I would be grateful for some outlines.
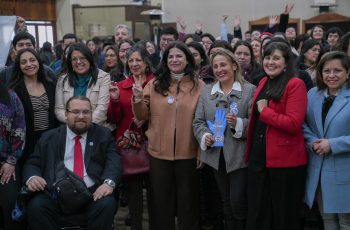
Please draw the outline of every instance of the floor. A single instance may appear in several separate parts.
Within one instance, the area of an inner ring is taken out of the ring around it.
[[[128,215],[128,208],[126,207],[119,207],[119,209],[115,218],[114,222],[115,230],[130,230],[130,227],[125,225],[124,221],[126,216]],[[306,220],[307,220],[304,225],[305,227],[299,230],[322,230],[322,228],[318,227],[317,221],[310,212],[307,213],[303,213],[307,216]],[[144,209],[143,218],[143,230],[149,230],[148,225],[148,217],[147,208]],[[144,207],[147,207],[147,203],[145,198],[144,201]],[[204,228],[201,230],[212,230],[214,229],[208,228]],[[0,222],[0,230],[4,230],[1,227],[1,219]]]
[[[126,216],[128,215],[128,208],[126,207],[119,207],[117,214],[114,221],[115,230],[130,230],[130,227],[125,225],[124,221]],[[309,211],[305,208],[304,212],[306,211],[307,212],[302,215],[306,216],[306,220],[304,224],[304,228],[303,228],[299,230],[323,230],[323,228],[319,227],[319,225],[317,222],[317,218],[314,217],[314,211]],[[143,230],[149,230],[148,225],[148,217],[147,208],[144,208],[143,219]],[[145,197],[145,191],[144,193],[144,207],[147,207],[147,203]],[[202,228],[202,230],[214,230],[211,228]]]
[[[125,219],[128,214],[128,208],[126,207],[120,207],[120,205],[116,216],[115,217],[114,222],[115,230],[130,230],[130,227],[125,225]],[[144,190],[144,201],[143,208],[144,206],[143,217],[143,230],[149,230],[148,225],[148,216],[147,207],[146,194],[146,190]]]
[[[120,207],[114,220],[114,224],[115,228],[113,229],[118,230],[130,230],[130,227],[125,225],[124,221],[126,216],[128,215],[128,211],[127,207]],[[149,230],[148,225],[148,216],[147,211],[144,211],[143,218],[143,230]]]

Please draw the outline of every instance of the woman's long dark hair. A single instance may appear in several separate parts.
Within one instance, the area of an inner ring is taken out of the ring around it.
[[[347,33],[343,35],[340,41],[339,49],[337,50],[347,53],[348,49],[349,49],[350,41],[350,32],[347,32]]]
[[[316,67],[320,58],[321,57],[323,53],[322,51],[323,51],[321,43],[319,41],[312,39],[308,39],[310,40],[305,41],[302,46],[301,49],[300,54],[297,60],[297,67],[303,69],[307,68],[308,67]],[[320,47],[320,52],[315,63],[313,65],[315,66],[307,66],[305,62],[305,54],[308,50],[312,49],[312,48],[317,45],[321,46]]]
[[[283,94],[285,90],[286,86],[291,78],[293,78],[295,73],[295,70],[293,62],[293,55],[291,50],[289,46],[281,42],[270,41],[266,46],[265,51],[264,49],[263,60],[264,60],[266,56],[274,55],[272,54],[277,50],[281,52],[283,57],[285,61],[286,66],[284,70],[281,72],[279,76],[274,79],[272,80],[274,81],[269,82],[269,89],[267,93],[268,98],[269,98],[275,101],[279,101]]]
[[[73,44],[70,44],[66,46],[63,52],[61,59],[61,67],[60,71],[58,75],[60,76],[66,74],[67,72],[67,58],[70,47]]]
[[[26,49],[21,49],[17,54],[14,63],[14,67],[12,73],[11,79],[9,83],[9,88],[15,89],[16,88],[21,84],[24,82],[24,75],[20,67],[20,59],[23,54],[23,53],[28,52],[32,53],[37,60],[39,64],[39,67],[37,75],[37,81],[42,83],[50,81],[47,79],[44,69],[43,64],[38,53],[33,49],[31,48],[24,48]]]
[[[127,39],[122,39],[119,43],[117,47],[118,49],[117,57],[117,61],[118,69],[120,73],[124,73],[125,67],[123,63],[119,57],[119,53],[121,45],[125,43],[129,43],[131,47],[135,45],[135,42],[131,41],[133,40]]]
[[[2,82],[1,80],[0,83],[0,103],[7,105],[11,104],[10,103],[10,96],[6,87]]]
[[[74,88],[76,83],[76,80],[78,76],[73,69],[72,62],[72,55],[73,51],[78,51],[86,58],[90,65],[90,67],[89,72],[91,76],[91,80],[88,87],[90,87],[96,83],[97,81],[98,73],[98,69],[95,63],[92,55],[90,51],[86,45],[82,43],[75,43],[70,46],[66,62],[67,66],[67,75],[64,80],[64,81],[68,79],[69,86]]]
[[[113,45],[109,46],[106,50],[105,52],[106,54],[108,50],[113,50],[113,51],[115,54],[118,61],[118,51],[119,53],[117,46]],[[117,67],[118,63],[116,61],[116,66],[115,66],[112,68],[111,68],[106,65],[106,61],[104,61],[104,63],[103,70],[108,73],[113,69]]]
[[[96,48],[94,53],[92,53],[93,58],[95,63],[97,64],[98,62],[99,57],[98,46],[94,41],[95,40],[90,39],[88,40],[87,40],[85,44],[86,44],[87,47],[89,43],[89,42],[93,42],[95,44],[95,48]]]
[[[209,60],[206,53],[204,48],[202,47],[204,46],[199,43],[199,42],[194,41],[189,43],[188,42],[187,47],[191,47],[198,51],[200,55],[202,60],[200,64],[200,68],[201,68],[209,64]]]
[[[250,61],[250,67],[251,65],[250,72],[247,74],[249,75],[244,77],[249,78],[247,79],[245,79],[251,83],[255,83],[254,80],[255,79],[260,79],[262,71],[262,69],[260,65],[255,59],[253,49],[250,43],[246,41],[242,40],[241,40],[237,42],[233,48],[233,54],[235,54],[235,52],[239,46],[244,46],[248,48],[249,50],[251,60]],[[242,70],[243,72],[244,70],[244,66],[241,66]],[[257,81],[256,83],[258,83]]]
[[[318,28],[322,29],[323,31],[323,38],[322,36],[321,41],[318,42],[323,43],[325,42],[325,38],[326,32],[325,27],[319,24],[318,24],[316,25],[311,28],[311,32],[310,33],[312,39],[314,39],[313,34],[315,29]]]
[[[184,74],[185,76],[189,76],[193,84],[193,86],[191,90],[195,88],[198,84],[198,80],[195,75],[195,62],[191,52],[190,51],[184,43],[179,41],[175,41],[175,42],[170,43],[165,50],[160,64],[159,64],[155,74],[155,79],[154,83],[155,91],[160,94],[164,96],[167,96],[167,91],[168,91],[172,81],[171,73],[167,63],[170,50],[170,49],[175,48],[179,49],[180,50],[185,54],[187,62],[188,62],[187,66],[185,67]]]

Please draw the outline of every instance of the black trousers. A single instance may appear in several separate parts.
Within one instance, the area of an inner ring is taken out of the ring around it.
[[[225,230],[244,230],[247,214],[247,168],[240,169],[227,173],[225,164],[225,160],[223,154],[221,154],[219,162],[219,170],[213,170],[221,195],[223,206],[225,225]]]
[[[14,181],[12,176],[10,181],[6,184],[1,184],[0,182],[0,209],[2,213],[4,228],[6,230],[16,230],[25,229],[25,223],[23,222],[17,222],[12,220],[11,213],[15,206],[17,195],[20,189],[21,181],[20,183],[21,176],[19,172],[18,166],[16,166],[16,181]]]
[[[150,199],[149,184],[149,178],[148,173],[145,174],[140,174],[134,175],[127,177],[124,181],[128,188],[128,193],[129,203],[128,203],[130,215],[131,223],[131,230],[142,230],[143,198],[143,188],[145,184],[147,195],[147,201],[149,204],[151,197]],[[149,225],[149,229],[153,229],[153,217],[151,207],[151,205],[148,205]]]
[[[44,193],[40,193],[33,197],[30,201],[27,208],[27,215],[30,230],[55,230],[60,229],[62,223],[60,222],[62,215],[54,200],[52,200],[48,194]],[[114,197],[112,195],[104,197],[96,201],[91,202],[86,209],[85,213],[87,221],[87,225],[88,229],[101,230],[112,230],[116,206],[116,202]]]
[[[199,170],[200,184],[200,192],[201,224],[201,228],[208,229],[219,230],[223,229],[223,218],[221,197],[213,171],[211,167],[207,165],[203,165],[205,166]]]
[[[177,216],[178,230],[199,230],[199,189],[198,173],[196,169],[196,159],[168,161],[169,160],[162,160],[151,157],[150,160],[151,203],[155,218],[155,230],[175,230],[175,216]]]
[[[267,168],[257,171],[253,164],[250,164],[248,168],[248,213],[247,226],[246,230],[295,230],[300,229],[300,216],[303,202],[302,202],[304,191],[306,171],[306,166],[283,168]]]

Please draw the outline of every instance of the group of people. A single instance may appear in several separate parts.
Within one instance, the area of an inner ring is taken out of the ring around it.
[[[88,229],[112,229],[114,216],[117,210],[116,195],[121,180],[127,188],[131,230],[142,229],[143,187],[147,189],[149,229],[199,229],[206,227],[229,230],[295,230],[301,228],[301,210],[304,201],[310,208],[317,204],[326,230],[350,230],[350,174],[348,168],[350,164],[350,129],[346,126],[350,115],[350,34],[335,28],[325,31],[321,25],[314,26],[310,33],[296,36],[295,29],[287,26],[289,13],[294,5],[287,4],[277,29],[274,17],[270,17],[270,24],[264,32],[254,31],[243,40],[239,17],[235,18],[233,36],[227,33],[227,16],[223,16],[220,40],[208,33],[202,33],[200,24],[196,25],[196,33],[185,34],[186,25],[182,17],[177,18],[181,33],[173,28],[165,28],[160,32],[159,49],[150,41],[133,41],[130,28],[117,24],[113,41],[107,41],[101,48],[94,39],[83,43],[73,34],[65,34],[60,45],[63,53],[51,67],[45,65],[36,50],[34,37],[27,32],[17,32],[12,43],[16,56],[12,65],[0,70],[0,163],[0,203],[5,229],[44,229],[57,229],[63,226],[62,213],[52,195],[57,164],[62,161],[66,168],[80,176],[92,194],[93,199],[83,211]],[[121,177],[123,167],[119,149],[116,143],[132,125],[140,129],[148,140],[149,172]],[[27,203],[27,223],[13,221],[10,215],[22,183],[35,195]],[[222,200],[214,204],[207,203],[216,196]],[[220,192],[210,197],[210,190],[216,188]]]

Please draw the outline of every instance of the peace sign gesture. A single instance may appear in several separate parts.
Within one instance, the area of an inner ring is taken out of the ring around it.
[[[143,96],[143,90],[142,86],[144,82],[141,76],[137,77],[137,76],[134,77],[135,83],[133,85],[132,89],[134,97],[136,98],[134,99],[141,99]]]
[[[283,14],[290,14],[290,13],[294,7],[294,3],[292,2],[288,2],[285,7]]]

